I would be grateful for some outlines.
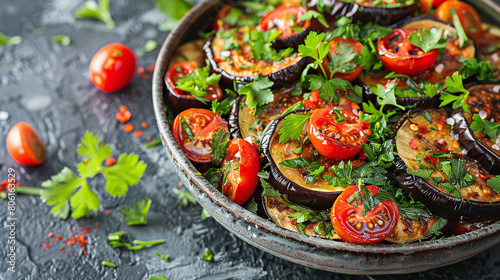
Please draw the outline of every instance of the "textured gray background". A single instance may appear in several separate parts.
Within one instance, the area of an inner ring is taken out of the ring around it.
[[[0,202],[0,279],[147,279],[150,275],[163,274],[170,279],[315,279],[500,279],[500,245],[462,263],[417,274],[388,276],[351,276],[324,272],[297,265],[263,252],[236,238],[211,219],[200,220],[201,207],[197,205],[182,207],[177,204],[177,197],[171,190],[180,181],[161,146],[147,150],[143,147],[146,134],[158,140],[151,104],[151,80],[134,79],[130,86],[118,93],[108,94],[96,90],[88,79],[87,68],[90,58],[97,49],[110,42],[123,42],[135,49],[140,49],[149,38],[162,43],[168,33],[158,31],[158,24],[166,17],[159,13],[151,1],[110,0],[111,12],[117,26],[109,30],[103,23],[91,20],[74,20],[73,11],[84,1],[64,0],[0,0],[0,32],[11,36],[20,35],[23,40],[21,44],[0,49],[0,111],[9,112],[9,119],[0,122],[0,181],[7,178],[7,168],[15,168],[19,182],[26,186],[36,186],[66,166],[76,170],[75,162],[80,159],[74,151],[84,131],[89,130],[104,138],[111,146],[115,156],[123,152],[136,152],[148,165],[145,176],[137,186],[132,187],[124,198],[112,198],[104,194],[101,179],[94,180],[90,183],[100,194],[103,212],[78,220],[61,221],[51,216],[49,207],[33,196],[19,195],[17,199],[17,273],[7,272],[7,202]],[[42,166],[30,168],[20,166],[11,160],[5,148],[5,137],[10,127],[21,120],[30,122],[39,131],[47,146],[48,160]],[[75,257],[79,248],[69,257],[59,251],[60,243],[45,251],[39,245],[50,239],[48,233],[60,234],[67,238],[69,229],[90,226],[88,255]],[[135,198],[151,197],[153,201],[147,226],[127,227],[117,207],[130,203]],[[111,248],[106,241],[107,234],[126,228],[132,239],[148,240],[162,238],[166,240],[165,244],[137,252]],[[138,128],[143,120],[149,124],[144,137],[137,139],[121,130],[121,125],[113,118],[120,105],[126,105],[133,114],[132,123]],[[53,35],[69,35],[72,40],[71,46],[65,47],[50,42]],[[147,66],[154,63],[158,50],[138,57],[139,66]],[[206,246],[212,250],[215,260],[212,264],[199,259]],[[171,256],[167,263],[153,255],[157,251]],[[117,269],[104,267],[99,263],[104,260],[117,264]],[[95,222],[99,222],[98,231],[94,233]]]

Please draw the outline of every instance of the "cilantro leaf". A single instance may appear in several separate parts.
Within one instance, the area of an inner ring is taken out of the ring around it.
[[[380,59],[375,50],[372,50],[370,46],[365,45],[362,49],[360,55],[356,56],[354,60],[355,63],[362,67],[366,70],[376,70],[380,69],[383,65]]]
[[[301,16],[298,20],[298,22],[307,21],[309,21],[313,19],[314,18],[316,18],[320,24],[322,24],[324,27],[329,28],[329,25],[326,20],[323,14],[316,12],[318,11],[311,10],[309,10]]]
[[[274,99],[274,95],[270,88],[275,84],[267,77],[258,77],[254,82],[243,85],[238,91],[238,94],[242,95],[246,95],[245,104],[251,109],[255,110],[254,115],[258,108],[263,106],[273,101]]]
[[[483,131],[486,135],[487,134],[490,139],[493,139],[500,135],[500,125],[499,123],[495,123],[488,120],[483,120],[480,116],[479,114],[474,114],[472,118],[474,120],[473,121],[470,126],[471,129],[477,132]]]
[[[16,45],[21,43],[22,42],[22,38],[19,36],[13,36],[11,37],[7,36],[0,32],[0,48],[9,45]]]
[[[208,94],[207,90],[209,85],[214,85],[218,86],[219,81],[221,77],[221,74],[210,74],[208,66],[204,67],[193,69],[193,72],[183,76],[180,80],[175,83],[176,87],[181,90],[189,93],[195,97],[199,100],[203,102],[208,101],[204,97]]]
[[[500,192],[500,176],[497,176],[493,178],[488,180],[487,181],[488,186],[489,186],[496,192]]]
[[[225,98],[220,102],[217,100],[212,101],[211,106],[211,108],[212,112],[217,113],[221,115],[227,115],[230,111],[235,101],[234,99]]]
[[[354,59],[359,55],[353,52],[353,47],[345,42],[338,42],[336,46],[337,50],[335,54],[330,48],[329,51],[329,60],[328,67],[330,71],[330,77],[326,78],[332,79],[335,73],[348,73],[354,71],[356,64],[353,63]]]
[[[183,191],[176,188],[173,188],[173,192],[178,195],[179,198],[178,203],[179,204],[182,206],[186,206],[190,203],[192,204],[196,204],[197,202],[193,195],[189,192],[187,191]]]
[[[410,34],[409,38],[408,38],[411,43],[416,46],[419,47],[426,53],[434,49],[440,49],[445,47],[448,42],[446,38],[442,38],[443,32],[443,28],[437,29],[436,27],[432,27],[428,30],[420,28],[418,32],[414,32]]]
[[[313,183],[319,176],[323,174],[325,167],[320,161],[315,161],[307,167],[309,173],[306,177],[306,184],[313,184]]]
[[[212,162],[214,166],[219,167],[224,159],[227,153],[227,148],[229,144],[229,132],[225,132],[223,131],[225,130],[221,129],[220,130],[212,135]]]
[[[112,155],[111,146],[105,145],[103,141],[98,142],[98,136],[92,134],[91,132],[87,131],[84,135],[81,140],[82,144],[78,145],[76,152],[85,158],[82,162],[78,164],[78,171],[81,176],[91,178],[101,172],[103,162]]]
[[[376,87],[370,85],[370,89],[377,97],[377,101],[382,108],[386,105],[392,105],[404,110],[404,106],[397,104],[395,93],[396,84],[394,83],[389,83],[384,87],[383,85],[379,84],[378,83]]]
[[[79,190],[71,196],[70,200],[70,204],[72,209],[72,217],[76,219],[86,216],[90,215],[90,210],[97,210],[100,206],[100,202],[97,194],[93,191],[90,188],[85,180],[83,180],[83,184]]]
[[[255,59],[259,60],[270,61],[278,61],[282,59],[284,55],[282,51],[281,56],[276,50],[272,48],[272,44],[281,33],[282,32],[275,29],[273,29],[266,31],[258,31],[257,29],[253,29],[250,34],[250,38],[249,45],[252,50],[252,55]]]
[[[56,35],[51,38],[52,42],[65,46],[69,46],[71,43],[71,38],[69,36],[61,35]]]
[[[135,199],[133,205],[125,206],[126,207],[121,207],[120,211],[124,216],[126,223],[131,226],[136,225],[143,225],[147,224],[147,215],[149,211],[151,204],[152,200],[148,198],[146,199]]]
[[[201,259],[207,261],[213,261],[213,257],[214,259],[212,252],[207,248],[206,248],[204,253],[201,255]]]
[[[310,115],[306,114],[305,115],[301,114],[293,114],[286,116],[282,126],[278,133],[280,134],[279,143],[284,143],[289,140],[293,141],[299,139],[299,138],[303,131],[304,126],[307,121],[310,117]]]
[[[329,170],[333,172],[336,176],[336,177],[331,176],[329,175],[325,175],[324,177],[327,182],[328,185],[332,185],[333,187],[346,186],[350,185],[352,182],[351,176],[352,168],[352,162],[349,160],[347,164],[344,163],[344,161],[341,161],[338,166],[332,166]]]
[[[105,188],[108,193],[112,196],[124,196],[128,189],[128,187],[137,184],[142,176],[147,166],[143,161],[139,161],[138,155],[133,154],[121,154],[117,161],[117,163],[112,166],[107,167],[103,167],[102,171],[102,175],[106,178],[106,183]]]
[[[193,4],[186,0],[153,0],[157,7],[159,11],[170,16],[171,17],[160,24],[160,30],[165,31],[170,31],[177,23],[193,6]]]
[[[441,92],[440,100],[442,101],[440,105],[442,107],[447,105],[453,103],[452,105],[453,109],[458,109],[456,108],[462,107],[465,113],[469,113],[469,106],[464,101],[468,99],[469,91],[464,88],[462,78],[457,71],[451,76],[446,78],[445,82],[447,87],[447,91]],[[464,93],[460,95],[454,95],[449,93]]]
[[[99,20],[105,23],[108,28],[115,28],[115,23],[111,17],[109,10],[109,0],[99,0],[98,5],[94,0],[90,0],[85,2],[75,11],[74,16],[78,18],[94,18]]]
[[[58,174],[54,175],[48,180],[42,183],[43,190],[41,191],[40,196],[41,200],[49,205],[55,205],[50,212],[54,213],[64,208],[69,211],[69,206],[68,202],[70,198],[76,190],[79,187],[83,184],[84,180],[75,175],[71,169],[64,167]],[[65,212],[59,212],[58,215],[63,215]]]
[[[323,43],[323,39],[325,35],[324,33],[317,34],[314,30],[307,35],[303,45],[299,45],[298,51],[302,57],[310,57],[314,59],[312,68],[316,68],[320,67],[322,70],[325,77],[326,75],[324,68],[323,70],[322,62],[324,58],[325,58],[329,51],[329,46],[332,42]]]
[[[499,72],[493,71],[493,66],[483,58],[479,62],[476,58],[466,59],[462,57],[458,59],[463,64],[459,70],[460,75],[465,79],[472,77],[474,77],[479,80],[494,80],[498,73]]]

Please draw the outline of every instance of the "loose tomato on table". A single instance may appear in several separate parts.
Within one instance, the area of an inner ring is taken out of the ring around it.
[[[477,46],[480,46],[482,39],[482,22],[480,17],[477,11],[470,5],[466,3],[459,1],[447,1],[438,6],[433,16],[447,23],[453,24],[453,16],[449,9],[454,9],[456,12],[462,26],[465,32],[475,40]]]
[[[226,132],[228,132],[228,127],[226,121],[223,120],[220,115],[209,110],[196,108],[191,108],[180,113],[174,120],[172,124],[172,131],[175,139],[188,159],[198,163],[207,163],[212,161],[212,135],[221,129]]]
[[[399,212],[396,203],[392,201],[384,201],[372,206],[363,214],[365,207],[360,199],[361,195],[365,200],[368,195],[378,194],[379,190],[376,186],[365,186],[372,194],[365,194],[360,190],[358,186],[350,186],[339,195],[332,208],[331,215],[332,224],[336,232],[342,240],[352,243],[363,244],[374,244],[379,243],[389,236],[396,226],[399,218]]]
[[[299,21],[300,17],[308,11],[299,5],[287,4],[288,5],[281,6],[267,13],[261,20],[258,26],[258,30],[262,31],[266,31],[271,29],[275,29],[282,32],[278,38],[281,39],[289,37],[294,35],[298,33],[297,28],[302,29],[302,31],[306,30],[311,25],[310,21]]]
[[[237,204],[242,205],[252,197],[258,183],[258,178],[257,174],[260,170],[260,159],[257,151],[252,144],[241,138],[235,138],[230,141],[227,154],[221,165],[224,166],[230,164],[230,169],[227,175],[227,184],[222,186],[224,195]]]
[[[423,72],[433,65],[439,54],[438,49],[434,49],[424,53],[422,49],[416,46],[412,45],[408,38],[410,34],[417,31],[400,29],[396,29],[387,37],[381,38],[378,43],[378,55],[384,66],[395,73],[411,76],[417,75]]]
[[[177,88],[176,82],[180,81],[183,77],[194,72],[197,67],[196,63],[193,61],[184,61],[175,64],[169,68],[169,70],[166,75],[166,81],[170,87],[177,95],[191,98],[195,99],[195,97],[189,93]],[[218,100],[222,98],[223,93],[221,89],[218,85],[212,85],[208,84],[206,90],[206,94],[203,98],[211,101]]]
[[[314,109],[309,120],[308,132],[309,138],[315,149],[322,155],[328,158],[336,160],[341,160],[348,159],[359,153],[363,144],[367,142],[366,136],[371,134],[369,123],[361,120],[351,112],[346,110],[338,110],[331,108]],[[337,114],[341,114],[340,118]]]
[[[348,51],[347,47],[352,48],[352,52],[357,54],[361,54],[361,50],[363,49],[363,45],[358,41],[354,39],[349,39],[337,38],[329,41],[330,43],[329,48],[333,54],[338,54],[341,52],[346,52]],[[351,71],[346,73],[335,72],[332,77],[329,65],[331,61],[330,55],[328,55],[326,60],[325,58],[322,63],[326,73],[327,78],[339,78],[351,82],[355,80],[363,70],[362,66],[357,65],[353,62],[351,62],[355,68]]]
[[[11,128],[7,135],[6,142],[7,150],[12,159],[18,163],[24,165],[33,166],[42,164],[46,158],[46,148],[43,141],[39,135],[31,125],[25,122],[19,122]]]
[[[133,50],[124,44],[118,43],[111,43],[98,50],[91,60],[89,67],[89,75],[92,82],[98,89],[107,92],[114,92],[119,90],[129,84],[132,79],[136,69],[136,58]]]

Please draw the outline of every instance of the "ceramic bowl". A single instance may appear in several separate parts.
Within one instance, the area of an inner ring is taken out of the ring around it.
[[[284,259],[303,265],[327,271],[349,274],[403,274],[421,271],[448,265],[462,261],[490,248],[500,242],[500,224],[497,223],[463,235],[436,240],[404,245],[381,244],[375,245],[359,245],[311,237],[284,229],[275,224],[252,213],[229,200],[200,175],[196,175],[198,171],[195,167],[185,156],[173,137],[167,118],[169,110],[165,93],[164,76],[167,70],[169,62],[178,46],[190,40],[197,39],[199,30],[209,31],[217,10],[223,4],[219,1],[203,1],[196,5],[180,22],[166,39],[159,53],[154,72],[152,89],[154,112],[165,150],[173,163],[179,176],[189,190],[196,198],[200,205],[209,211],[215,220],[242,240],[260,249]],[[500,18],[499,8],[493,2],[486,0],[475,0],[474,4],[482,14],[491,19]]]

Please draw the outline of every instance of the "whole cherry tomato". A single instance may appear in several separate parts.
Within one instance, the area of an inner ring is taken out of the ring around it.
[[[11,128],[7,135],[6,142],[7,150],[13,160],[23,165],[33,166],[42,164],[46,158],[46,148],[44,142],[31,125],[25,122],[19,122]]]
[[[367,210],[359,198],[362,194],[365,200],[368,195],[377,194],[379,191],[376,186],[366,186],[371,194],[364,194],[359,190],[358,186],[350,186],[342,192],[336,200],[332,208],[331,215],[332,224],[336,232],[342,240],[352,243],[363,244],[374,244],[379,243],[389,236],[396,227],[399,217],[399,212],[396,203],[392,201],[384,201],[372,206]]]
[[[329,48],[333,54],[337,54],[341,51],[346,53],[348,45],[351,48],[353,53],[360,54],[362,49],[363,49],[363,45],[359,41],[352,39],[337,38],[330,40],[331,44],[330,43]],[[327,75],[327,78],[338,78],[351,82],[355,80],[363,70],[362,66],[357,65],[352,62],[353,65],[355,65],[354,70],[346,73],[341,73],[337,72],[331,77],[331,72],[328,66],[331,62],[330,55],[328,55],[327,59],[323,60],[323,66]]]
[[[182,90],[176,87],[175,83],[181,80],[184,76],[193,72],[198,67],[194,61],[185,61],[174,64],[170,68],[166,75],[166,81],[171,89],[178,95],[195,99],[195,97],[189,93]],[[207,95],[202,98],[212,101],[219,100],[222,98],[223,93],[221,89],[218,85],[207,85],[206,92]]]
[[[288,5],[281,6],[267,13],[261,20],[258,27],[259,31],[266,31],[271,29],[275,29],[282,32],[278,39],[281,39],[292,36],[305,30],[310,27],[310,21],[299,21],[300,17],[308,11],[299,5],[287,4]],[[300,29],[301,31],[296,30]]]
[[[130,83],[134,75],[136,68],[136,58],[133,50],[124,44],[118,43],[112,43],[103,47],[97,51],[91,60],[89,67],[89,75],[92,82],[98,89],[107,92],[114,92],[120,90]]]
[[[242,205],[252,197],[258,183],[258,178],[257,174],[260,170],[260,159],[257,151],[252,144],[241,138],[235,138],[230,141],[227,155],[222,163],[222,167],[230,163],[230,169],[227,175],[227,184],[223,186],[223,193],[231,200],[240,205]]]
[[[412,45],[408,38],[410,34],[417,31],[399,29],[395,29],[388,37],[382,38],[378,41],[378,54],[384,66],[390,70],[402,75],[414,76],[423,72],[433,65],[439,55],[439,51],[436,49],[431,50],[425,54],[420,47]]]
[[[228,132],[228,127],[226,122],[222,119],[220,115],[209,110],[196,108],[191,108],[180,113],[174,120],[172,124],[172,130],[174,137],[187,158],[198,163],[207,163],[212,161],[212,135],[221,129],[226,132]]]
[[[444,2],[450,0],[418,0],[420,1],[421,11],[422,13],[426,14],[430,12],[431,8],[435,8],[437,7]]]
[[[465,32],[475,40],[477,46],[480,46],[482,39],[482,22],[480,17],[477,11],[470,5],[466,3],[459,1],[445,1],[437,8],[433,16],[445,22],[453,24],[453,18],[450,9],[454,9],[457,14],[461,24]]]
[[[325,157],[336,160],[342,160],[351,158],[361,150],[361,146],[367,142],[366,134],[371,134],[369,123],[361,120],[351,112],[346,110],[339,110],[331,108],[313,109],[309,122],[308,133],[310,141],[318,152]]]

